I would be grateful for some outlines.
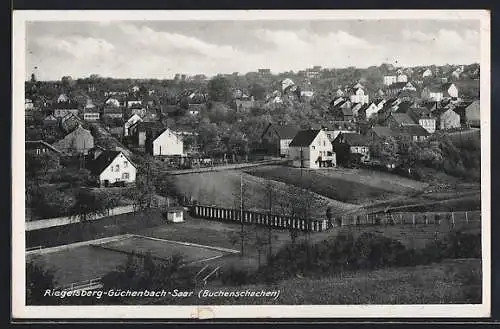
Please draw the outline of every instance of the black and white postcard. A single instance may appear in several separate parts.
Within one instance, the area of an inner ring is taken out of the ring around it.
[[[325,10],[321,11],[13,11],[13,232],[12,313],[14,319],[99,319],[360,318],[476,318],[490,315],[490,13],[478,10],[402,11]]]

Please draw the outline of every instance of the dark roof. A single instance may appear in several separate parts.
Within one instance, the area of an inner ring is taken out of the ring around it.
[[[388,127],[382,126],[373,126],[371,129],[377,136],[382,137],[396,136],[400,136],[402,133],[401,129],[396,129]]]
[[[276,133],[280,139],[293,139],[300,129],[298,127],[290,125],[284,125],[274,124],[270,123],[266,128],[263,133],[262,136],[270,129],[274,129]]]
[[[430,135],[428,131],[421,126],[419,125],[410,125],[402,127],[402,131],[405,133],[409,134],[411,136],[428,136]]]
[[[415,124],[415,123],[409,115],[405,113],[392,113],[392,116],[397,123],[401,125],[410,125]]]
[[[392,84],[387,88],[390,89],[400,89],[404,88],[407,84],[409,82],[397,82]]]
[[[413,107],[409,109],[407,113],[413,120],[417,121],[421,118],[430,118],[431,116],[431,111],[428,109],[424,107]]]
[[[347,144],[351,146],[364,146],[368,145],[368,142],[366,138],[362,135],[358,133],[339,133],[341,134],[338,134],[343,136]]]
[[[121,152],[127,159],[128,159],[131,164],[135,166],[126,156],[123,152],[119,151],[109,150],[105,150],[94,160],[89,164],[90,170],[93,175],[98,175],[102,173]]]
[[[309,130],[302,130],[297,133],[289,145],[291,147],[308,147],[316,137],[321,130],[317,129],[311,129]]]
[[[149,131],[164,130],[164,128],[160,121],[138,121],[131,126],[137,126],[138,130],[141,131]]]
[[[397,113],[407,113],[407,112],[413,104],[413,102],[409,101],[402,101],[401,103],[397,105]]]

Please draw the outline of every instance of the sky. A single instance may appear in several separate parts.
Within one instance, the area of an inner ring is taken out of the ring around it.
[[[262,68],[269,68],[274,73],[300,70],[317,65],[329,68],[341,68],[350,66],[365,67],[389,63],[399,66],[462,64],[478,63],[480,58],[480,45],[479,20],[361,20],[215,21],[31,21],[26,23],[26,79],[34,72],[39,80],[57,80],[66,75],[79,78],[97,74],[104,77],[170,79],[177,73],[192,75],[203,74],[210,76],[220,73],[238,72],[242,74]]]

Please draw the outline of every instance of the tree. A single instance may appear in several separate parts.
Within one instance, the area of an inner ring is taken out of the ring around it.
[[[250,90],[250,95],[254,97],[257,100],[264,100],[265,98],[266,89],[261,85],[257,83],[255,83],[251,85]]]
[[[47,269],[35,260],[30,260],[26,265],[26,305],[47,305],[50,297],[44,297],[45,290],[51,290],[55,288],[55,280],[54,271],[51,269]]]
[[[49,171],[53,171],[60,168],[59,159],[54,155],[49,152],[45,152],[37,155],[30,153],[26,153],[26,157],[25,161],[26,171],[27,176],[38,186],[41,180],[47,180]]]
[[[107,215],[108,210],[106,207],[106,202],[95,193],[93,193],[90,189],[84,188],[78,188],[75,194],[75,202],[71,210],[72,216],[74,218],[76,218],[81,225],[82,230],[82,234],[90,232],[86,232],[87,225],[91,220],[100,215],[104,216]]]
[[[209,81],[208,86],[208,93],[210,100],[217,102],[229,102],[231,99],[231,94],[230,87],[229,83],[227,79],[223,77],[215,77]]]
[[[398,155],[399,150],[398,141],[393,136],[389,136],[381,139],[378,139],[372,143],[371,143],[370,147],[372,154],[380,158],[383,163],[390,168],[393,168],[399,160],[399,153]]]

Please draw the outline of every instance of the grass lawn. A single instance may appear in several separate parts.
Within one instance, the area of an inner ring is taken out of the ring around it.
[[[371,179],[365,175],[357,175],[354,173],[346,175],[343,172],[349,172],[344,169],[336,173],[337,169],[316,171],[318,170],[303,170],[301,175],[301,169],[282,166],[269,166],[259,168],[246,170],[246,172],[256,176],[268,178],[301,187],[308,187],[314,192],[331,199],[346,203],[359,204],[359,205],[377,200],[384,200],[401,194],[403,190],[407,192],[415,192],[415,189],[410,188],[406,188],[402,185],[381,183],[382,182],[366,183]],[[378,173],[371,175],[378,178]]]
[[[431,265],[402,268],[394,268],[365,272],[346,273],[342,276],[338,275],[318,279],[304,278],[297,278],[284,281],[272,286],[260,285],[252,285],[235,288],[226,287],[221,289],[229,291],[248,289],[256,291],[263,289],[268,291],[277,289],[281,292],[277,301],[270,298],[245,298],[217,297],[198,300],[204,304],[264,304],[299,305],[310,304],[314,305],[323,304],[343,305],[356,304],[449,304],[481,303],[481,261],[477,259],[468,259],[466,260],[451,260]]]
[[[215,205],[230,208],[238,208],[240,200],[239,196],[240,186],[240,176],[243,175],[244,193],[245,206],[247,209],[262,210],[267,210],[266,183],[265,178],[249,174],[240,170],[228,170],[228,171],[200,173],[172,176],[177,186],[183,195],[191,196],[201,204]],[[349,210],[357,208],[356,206],[330,199],[325,194],[316,196],[323,201],[313,208],[315,217],[324,217],[326,210],[326,204],[334,209],[338,211]],[[283,190],[287,182],[276,179],[273,183],[276,188]],[[265,177],[267,178],[274,179],[273,177]],[[276,167],[279,168],[287,168],[285,167]]]

